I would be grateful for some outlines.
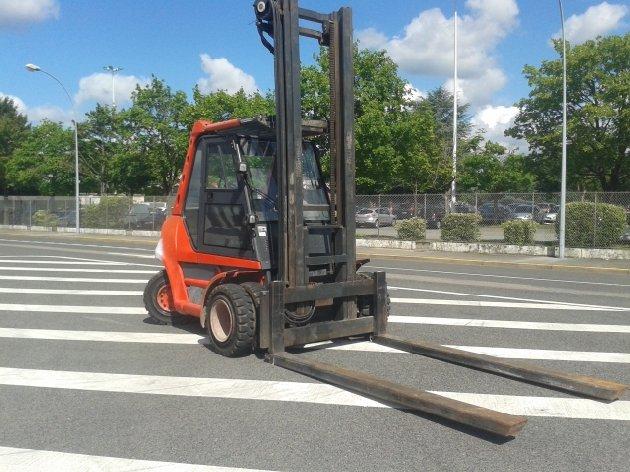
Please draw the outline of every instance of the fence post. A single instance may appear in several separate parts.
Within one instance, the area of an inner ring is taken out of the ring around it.
[[[593,238],[593,247],[596,247],[597,235],[598,226],[597,213],[598,198],[598,194],[596,191],[594,194],[594,217]]]
[[[377,212],[377,236],[380,236],[380,227],[381,225],[379,219],[378,221],[378,216],[380,211],[381,205],[381,194],[378,194],[377,205],[376,214]]]
[[[479,193],[475,192],[475,213],[479,212],[478,211],[478,194]]]
[[[29,199],[29,229],[32,229],[32,199]]]

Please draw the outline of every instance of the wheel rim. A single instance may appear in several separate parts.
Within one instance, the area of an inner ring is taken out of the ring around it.
[[[211,307],[210,314],[210,328],[214,337],[217,341],[222,343],[227,341],[232,331],[233,325],[233,316],[232,309],[228,301],[221,297],[215,299]]]
[[[156,294],[156,300],[158,307],[164,311],[169,313],[173,311],[173,299],[171,290],[170,285],[166,284],[167,285],[162,285],[159,289]]]

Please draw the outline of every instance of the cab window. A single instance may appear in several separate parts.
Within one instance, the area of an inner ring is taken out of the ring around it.
[[[238,188],[237,174],[231,146],[227,143],[209,144],[207,156],[206,177],[206,189],[224,189],[233,190]]]

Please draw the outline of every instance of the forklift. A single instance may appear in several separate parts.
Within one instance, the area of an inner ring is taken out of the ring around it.
[[[262,351],[267,362],[378,400],[398,408],[435,416],[505,437],[514,437],[524,426],[526,418],[478,407],[349,369],[303,358],[294,348],[313,343],[345,338],[363,338],[389,347],[560,390],[607,401],[617,400],[627,387],[619,383],[554,371],[527,364],[453,349],[431,343],[404,339],[387,333],[389,302],[385,272],[357,272],[369,260],[357,260],[355,237],[355,169],[352,12],[348,7],[326,14],[298,7],[298,0],[258,0],[254,2],[256,23],[262,44],[274,55],[276,117],[257,117],[216,122],[197,120],[192,129],[181,180],[171,214],[165,221],[155,253],[165,267],[148,282],[143,298],[147,311],[157,322],[170,324],[182,317],[197,317],[208,333],[210,350],[230,358]],[[300,36],[312,38],[328,50],[331,112],[327,121],[306,120],[302,118],[300,78]],[[321,154],[311,139],[327,134],[330,150],[330,179],[328,185],[322,177]]]

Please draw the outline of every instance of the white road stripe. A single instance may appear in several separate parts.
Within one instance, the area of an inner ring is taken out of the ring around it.
[[[408,324],[421,324],[451,326],[517,329],[561,331],[612,333],[630,333],[630,325],[590,324],[552,323],[542,322],[528,322],[499,320],[477,319],[449,318],[389,315],[389,321],[393,323]]]
[[[330,385],[319,383],[212,378],[179,377],[43,370],[10,368],[0,368],[0,384],[5,385],[110,392],[214,398],[307,403],[317,404],[388,408],[387,405]],[[610,404],[587,399],[478,394],[458,392],[437,392],[433,393],[510,414],[533,416],[616,420],[630,421],[630,401],[617,401]]]
[[[154,274],[158,271],[152,270],[117,269],[91,269],[83,268],[79,269],[69,268],[51,268],[29,267],[9,267],[5,266],[0,268],[0,271],[17,271],[24,272],[28,271],[47,272],[69,272],[92,273],[105,273],[112,274],[110,273],[125,274]]]
[[[503,300],[522,301],[530,303],[540,303],[562,305],[581,307],[587,307],[617,310],[630,310],[629,308],[603,305],[597,305],[577,303],[540,299],[524,298],[501,296],[496,295],[452,292],[440,291],[434,290],[392,286],[388,286],[388,289],[395,291],[397,290],[430,293],[459,296],[467,296],[489,298],[494,298]]]
[[[412,304],[435,305],[462,306],[491,307],[548,310],[594,311],[630,311],[630,308],[612,307],[601,307],[578,305],[574,305],[547,303],[523,303],[501,302],[488,301],[466,300],[444,299],[403,298],[399,298],[391,297],[391,303]]]
[[[0,328],[0,338],[75,341],[131,343],[164,344],[191,345],[207,344],[207,337],[195,334],[173,333],[115,332],[35,329]],[[481,354],[491,355],[504,358],[570,361],[613,363],[630,363],[630,353],[584,352],[484,347],[474,346],[459,346],[453,345],[448,347]],[[406,352],[366,341],[344,342],[325,341],[306,345],[305,349],[319,347],[329,350],[382,353],[404,353]]]
[[[154,259],[156,259],[155,255],[145,255],[128,253],[108,252],[104,253],[107,255],[122,256],[139,258],[156,260]]]
[[[65,277],[46,277],[14,275],[8,276],[4,276],[0,275],[0,280],[23,281],[39,281],[62,282],[91,283],[104,283],[135,284],[133,283],[142,284],[146,284],[148,279],[121,279],[93,278]]]
[[[80,454],[52,451],[27,449],[8,447],[0,447],[0,468],[8,471],[35,472],[57,470],[66,472],[107,471],[128,472],[137,471],[200,472],[265,472],[260,470],[180,463],[166,462]]]
[[[92,306],[47,305],[25,304],[0,304],[0,312],[5,311],[30,312],[68,313],[97,314],[147,314],[146,309],[138,307]]]
[[[0,241],[10,242],[31,243],[35,244],[54,245],[72,246],[91,247],[113,249],[125,249],[141,251],[150,252],[152,253],[155,250],[150,249],[131,247],[115,246],[92,244],[75,243],[59,242],[48,241],[28,240],[4,239],[0,239]]]
[[[630,353],[622,353],[592,352],[567,351],[509,348],[501,348],[474,346],[444,345],[444,346],[469,352],[505,358],[518,359],[547,360],[591,362],[614,363],[630,363]],[[366,341],[348,342],[325,341],[320,343],[307,344],[304,348],[316,347],[320,346],[328,350],[352,351],[358,352],[396,353],[407,354],[404,351]],[[2,337],[1,330],[0,331],[0,337]]]
[[[511,276],[491,274],[471,273],[463,272],[445,271],[422,269],[415,269],[395,267],[390,267],[366,265],[365,268],[379,269],[397,271],[428,273],[432,273],[454,275],[462,275],[476,277],[503,278],[508,279],[525,280],[549,282],[554,282],[572,284],[599,285],[604,286],[630,287],[630,285],[626,284],[582,281],[557,279]]]
[[[144,291],[103,290],[77,290],[55,289],[43,289],[21,288],[0,288],[0,293],[17,294],[39,294],[62,295],[96,296],[133,296],[142,295]]]

